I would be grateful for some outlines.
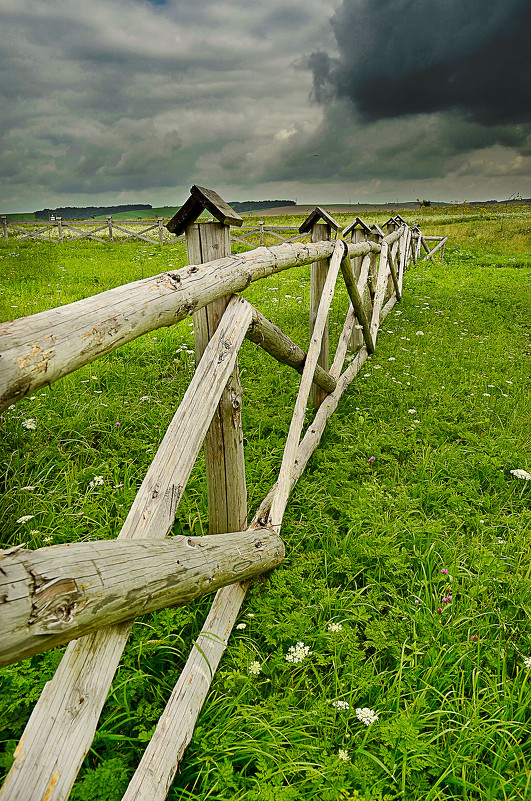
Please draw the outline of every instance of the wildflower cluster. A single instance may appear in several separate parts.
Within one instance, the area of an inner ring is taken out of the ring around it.
[[[512,475],[518,478],[523,480],[530,481],[531,479],[531,474],[528,472],[522,469],[513,469],[509,471]]]
[[[302,642],[297,642],[296,645],[290,647],[285,657],[286,661],[293,663],[300,663],[308,656],[312,654],[308,646],[307,646]]]
[[[103,486],[104,484],[104,480],[103,476],[95,476],[93,480],[89,482],[88,487],[90,489],[92,489],[98,486]]]
[[[374,711],[367,707],[363,708],[358,708],[355,710],[356,716],[360,722],[367,726],[373,723],[378,721],[378,715]]]
[[[249,666],[248,670],[251,675],[258,675],[261,673],[262,669],[261,664],[257,661],[252,661]]]
[[[28,430],[36,430],[37,426],[36,424],[36,420],[34,418],[30,418],[23,421],[22,422],[22,427]]]
[[[344,711],[349,710],[349,703],[341,700],[331,701],[332,706],[336,709]]]
[[[332,633],[337,633],[343,630],[343,626],[339,623],[332,622],[327,625],[327,630]]]

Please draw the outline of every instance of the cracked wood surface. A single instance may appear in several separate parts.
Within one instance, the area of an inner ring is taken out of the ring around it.
[[[2,634],[0,646],[0,667],[58,646],[108,625],[122,622],[166,606],[182,605],[231,583],[245,580],[276,567],[285,555],[281,538],[270,529],[262,528],[251,532],[245,531],[201,537],[180,536],[166,540],[111,540],[62,544],[33,551],[19,548],[0,552],[0,615]]]

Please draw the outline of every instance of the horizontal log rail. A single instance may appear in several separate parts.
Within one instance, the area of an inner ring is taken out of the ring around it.
[[[305,244],[284,244],[269,248],[262,248],[198,265],[191,265],[118,287],[67,305],[0,324],[0,412],[11,404],[83,366],[150,331],[177,323],[204,306],[220,297],[244,290],[252,282],[287,269],[332,256],[334,245],[331,241]],[[374,243],[349,244],[350,255],[362,255],[369,252],[379,252],[380,246]],[[389,235],[396,238],[399,231]]]
[[[182,605],[234,582],[248,579],[279,566],[284,556],[284,544],[279,536],[268,527],[254,530],[198,537],[179,536],[165,540],[115,540],[63,544],[31,551],[20,547],[0,552],[0,595],[4,598],[2,606],[2,637],[0,645],[0,667],[61,645],[108,625],[122,622],[167,606]]]

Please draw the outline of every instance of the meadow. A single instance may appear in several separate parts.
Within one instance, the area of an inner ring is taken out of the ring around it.
[[[173,801],[245,799],[249,801],[449,801],[513,801],[531,798],[531,479],[531,308],[530,207],[425,209],[402,214],[410,224],[418,220],[425,235],[449,235],[444,260],[409,265],[402,298],[382,325],[377,348],[343,398],[288,505],[282,529],[288,555],[280,568],[253,582],[169,797]],[[115,537],[194,369],[192,322],[188,319],[174,327],[156,330],[20,402],[3,413],[0,458],[2,548],[23,543],[32,548],[64,542]],[[124,792],[208,611],[208,596],[188,606],[166,609],[137,620],[100,720],[97,734],[71,795],[72,801],[118,801]],[[0,245],[0,320],[25,316],[187,263],[184,245],[11,242]],[[246,341],[240,353],[249,510],[251,516],[276,479],[298,385],[298,376]],[[0,769],[5,775],[33,705],[61,659],[60,649],[0,670]],[[303,266],[255,283],[243,294],[303,347],[308,343],[309,268]],[[174,534],[206,534],[207,514],[204,467],[200,456],[178,510]],[[347,306],[346,292],[338,289],[330,317],[332,344],[337,339]],[[301,219],[259,217],[275,224],[299,224]],[[366,214],[368,223],[386,220]]]

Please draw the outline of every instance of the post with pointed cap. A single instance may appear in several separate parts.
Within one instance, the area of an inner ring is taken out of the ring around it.
[[[8,243],[8,234],[7,219],[6,215],[2,215],[2,221],[3,235],[5,243]]]
[[[204,442],[209,513],[209,534],[215,534],[242,530],[246,527],[247,503],[242,423],[241,418],[242,392],[237,365],[228,381]],[[187,201],[167,224],[166,228],[177,236],[186,232],[188,263],[194,265],[231,255],[230,225],[242,226],[243,220],[215,191],[194,185]],[[231,296],[225,296],[209,304],[193,314],[196,363],[198,363],[210,339],[214,334]],[[205,209],[216,219],[210,222],[195,222]]]
[[[316,206],[299,228],[300,233],[311,232],[311,242],[330,241],[332,229],[337,233],[340,228],[339,224],[323,209]],[[311,264],[310,281],[311,285],[309,325],[310,329],[310,336],[312,335],[318,308],[329,267],[329,260],[325,259]],[[327,321],[322,340],[322,345],[318,363],[322,368],[328,371],[329,367],[329,333]],[[310,396],[314,408],[319,408],[327,393],[315,384],[313,383]]]
[[[353,243],[357,243],[367,241],[371,232],[370,228],[358,215],[343,231],[342,236],[344,240],[349,238]],[[350,348],[352,353],[356,353],[363,345],[364,341],[362,329],[354,327],[352,331],[350,343]],[[359,279],[361,271],[363,259],[365,258],[369,259],[371,254],[364,256],[353,257],[351,261],[356,279]],[[364,304],[367,309],[367,299],[365,298]],[[364,299],[362,294],[362,301]]]

